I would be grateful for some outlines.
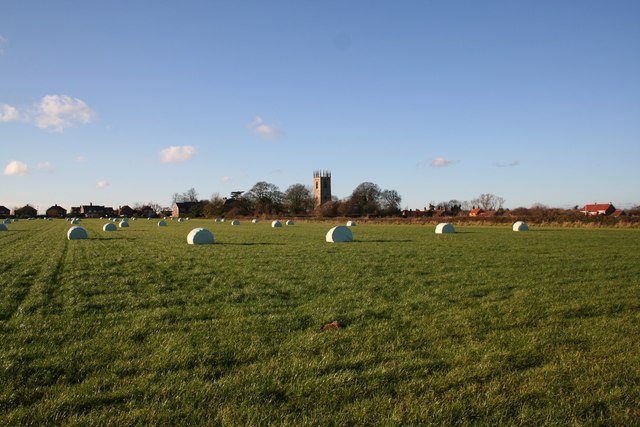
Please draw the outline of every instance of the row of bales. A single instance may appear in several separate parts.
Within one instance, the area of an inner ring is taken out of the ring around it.
[[[347,242],[353,239],[350,227],[356,226],[355,221],[348,221],[346,226],[340,226],[334,227],[326,234],[326,241],[331,242]],[[86,230],[78,225],[81,220],[78,218],[68,218],[67,220],[74,226],[68,231],[67,236],[69,240],[84,239],[88,237]],[[103,231],[108,232],[112,232],[118,230],[114,223],[119,222],[119,228],[125,228],[129,227],[128,219],[124,218],[120,220],[117,218],[106,218],[111,222],[103,225]],[[436,226],[435,234],[446,234],[455,233],[455,229],[452,223],[441,223]],[[520,232],[529,230],[528,225],[522,221],[516,221],[512,226],[512,230]],[[5,219],[0,225],[0,231],[8,231],[7,225],[18,220]],[[279,228],[283,226],[282,222],[278,220],[274,220],[271,224],[271,228]],[[160,220],[157,225],[164,228],[167,224],[165,220]],[[229,223],[233,226],[241,225],[239,220],[233,220]],[[295,224],[293,220],[286,220],[285,225],[290,226]],[[216,219],[216,222],[225,222],[225,219]],[[252,223],[258,223],[260,220],[254,219]],[[177,221],[182,222],[182,218]]]

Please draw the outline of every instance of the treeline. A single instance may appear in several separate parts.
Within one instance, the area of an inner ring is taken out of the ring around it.
[[[325,217],[346,216],[353,217],[374,216],[378,217],[400,215],[400,209],[401,197],[396,190],[383,190],[376,183],[366,182],[359,184],[347,198],[340,200],[335,198],[319,206],[314,206],[314,199],[312,189],[302,184],[295,184],[290,186],[283,192],[274,184],[260,180],[248,192],[232,192],[229,197],[223,197],[217,193],[213,194],[209,200],[199,200],[197,192],[192,188],[183,193],[175,193],[172,197],[172,203],[191,202],[190,214],[194,216],[202,216],[210,218],[225,216],[231,217],[238,216],[272,216],[283,215]]]

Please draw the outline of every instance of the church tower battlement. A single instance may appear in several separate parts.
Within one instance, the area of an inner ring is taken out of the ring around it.
[[[317,207],[332,199],[331,190],[331,171],[314,171],[314,207]]]

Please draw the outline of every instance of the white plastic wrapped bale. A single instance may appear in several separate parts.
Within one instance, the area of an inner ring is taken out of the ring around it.
[[[11,219],[10,218],[6,218],[3,222],[3,224],[9,224],[11,223]]]
[[[183,218],[179,218],[178,221],[179,222],[183,222],[184,221]]]
[[[4,223],[0,223],[0,231],[8,231],[8,227]]]
[[[238,226],[240,225],[240,221],[239,220],[235,220],[235,219],[231,221],[231,225],[234,226]]]
[[[348,227],[344,226],[336,226],[329,230],[326,235],[326,242],[353,242],[353,236],[352,232]]]
[[[13,221],[14,223],[19,222],[19,219],[17,218],[16,217]],[[32,220],[32,218],[29,219]]]
[[[351,220],[346,223],[346,226],[351,227],[353,227],[357,225],[355,221]]]
[[[166,221],[162,220],[161,220],[158,222],[158,226],[161,227],[166,227],[167,225]]]
[[[454,226],[450,223],[440,223],[436,226],[435,233],[438,234],[442,234],[455,233],[455,229]]]
[[[87,239],[88,237],[87,231],[82,227],[80,226],[75,226],[73,227],[72,227],[68,230],[67,235],[68,240],[74,240]]]
[[[292,220],[287,220],[285,224],[288,226],[296,225],[294,224],[296,223]]]
[[[108,232],[116,231],[117,229],[117,227],[112,223],[108,223],[103,225],[103,231]]]
[[[120,228],[124,228],[129,227],[129,225],[128,221],[124,220],[120,222],[119,226]]]
[[[74,218],[69,222],[73,225],[79,224],[80,220],[78,218]]]
[[[252,223],[256,224],[257,223],[260,221],[256,218],[255,217],[252,221]]]
[[[517,221],[513,224],[512,229],[514,231],[528,231],[529,229],[528,225],[525,222],[521,221]]]
[[[188,244],[196,245],[207,244],[211,244],[215,243],[215,239],[213,234],[207,229],[203,228],[195,228],[188,234],[187,239]]]
[[[271,227],[274,228],[278,228],[282,227],[282,223],[278,220],[274,220],[273,222],[272,220]]]

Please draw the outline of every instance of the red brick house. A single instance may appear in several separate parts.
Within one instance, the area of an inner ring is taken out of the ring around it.
[[[173,204],[172,208],[172,212],[171,216],[175,218],[190,216],[201,216],[203,206],[205,202],[203,201],[196,202],[177,202]]]
[[[64,218],[67,214],[67,210],[60,206],[56,204],[46,210],[46,215],[47,217],[58,218]]]
[[[22,218],[29,218],[36,217],[37,215],[37,209],[34,208],[28,204],[22,207],[23,208],[14,209],[14,216]]]
[[[134,212],[134,211],[130,206],[126,205],[122,206],[118,209],[118,215],[121,216],[129,217],[133,216]]]
[[[607,216],[612,214],[617,210],[610,202],[606,204],[587,204],[582,208],[581,212],[587,215],[602,215]]]

